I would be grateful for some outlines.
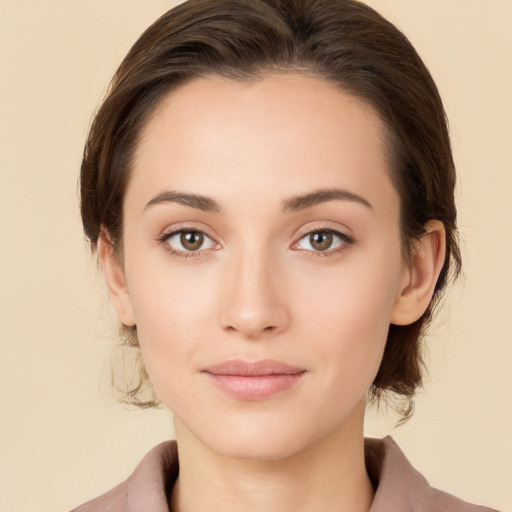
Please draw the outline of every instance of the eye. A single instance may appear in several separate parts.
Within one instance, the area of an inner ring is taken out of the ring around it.
[[[329,253],[338,252],[338,250],[342,250],[348,245],[353,243],[353,239],[347,235],[331,229],[323,229],[310,232],[300,238],[300,239],[292,248],[301,250],[305,250],[320,253]]]
[[[165,236],[163,241],[170,246],[173,251],[180,252],[197,252],[215,247],[216,243],[203,232],[191,229],[185,229],[173,232]]]

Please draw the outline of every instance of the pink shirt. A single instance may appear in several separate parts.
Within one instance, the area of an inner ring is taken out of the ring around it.
[[[423,476],[412,467],[394,440],[389,436],[384,439],[365,439],[365,454],[367,470],[376,490],[375,497],[370,512],[497,512],[496,510],[467,503],[449,494],[431,487]],[[73,512],[170,512],[167,497],[178,473],[178,461],[176,441],[168,441],[157,446],[144,457],[130,477],[124,482],[105,494],[76,508]]]

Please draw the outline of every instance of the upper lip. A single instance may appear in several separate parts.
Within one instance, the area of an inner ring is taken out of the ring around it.
[[[303,373],[307,370],[292,366],[276,360],[272,360],[268,359],[255,361],[246,361],[239,359],[231,359],[206,368],[202,371],[216,375],[256,376],[271,375],[291,375]]]

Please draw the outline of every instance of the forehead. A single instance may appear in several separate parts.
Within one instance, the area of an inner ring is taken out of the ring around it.
[[[291,74],[274,74],[249,82],[240,82],[214,77],[196,79],[172,91],[161,103],[146,125],[139,140],[134,160],[133,172],[128,189],[128,197],[135,189],[140,200],[147,199],[160,188],[182,189],[210,196],[264,198],[271,191],[277,202],[283,197],[302,193],[306,190],[342,186],[362,195],[372,194],[377,202],[396,202],[397,198],[389,178],[382,123],[372,107],[359,99],[342,91],[333,84],[307,75]]]

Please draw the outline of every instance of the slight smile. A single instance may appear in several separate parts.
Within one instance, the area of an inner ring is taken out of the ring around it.
[[[236,398],[242,400],[254,401],[261,400],[296,386],[308,372],[304,369],[291,366],[279,361],[271,360],[263,360],[252,362],[236,359],[223,362],[202,370],[220,390]]]

